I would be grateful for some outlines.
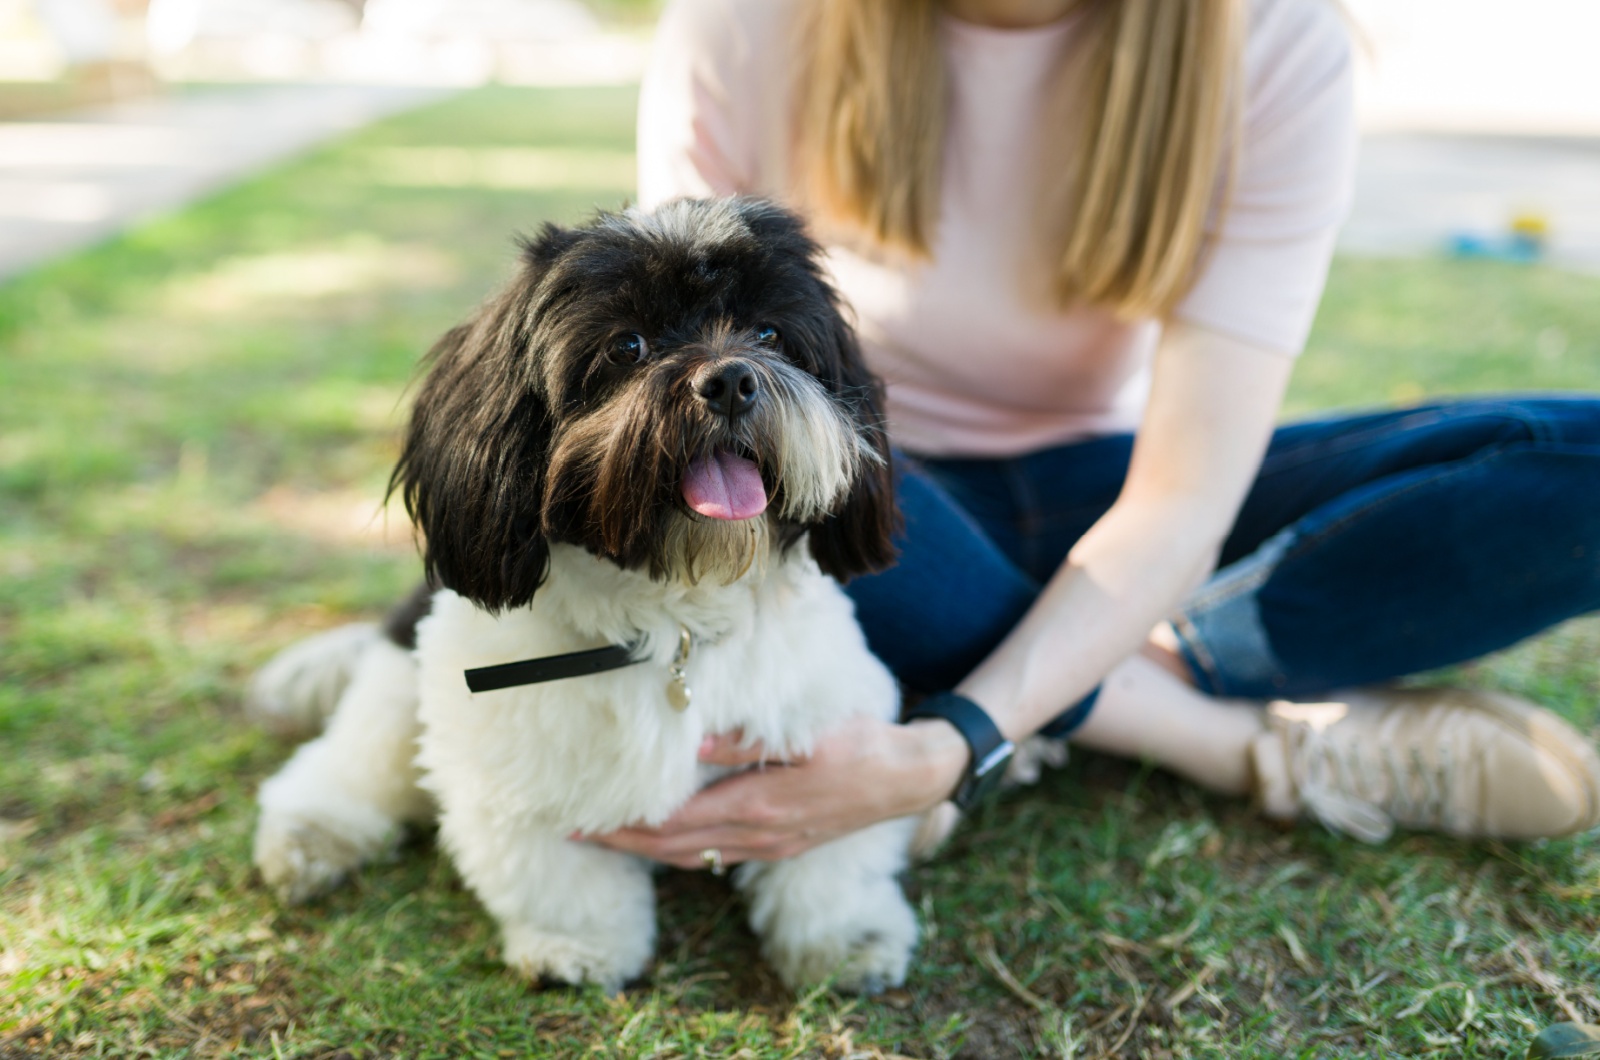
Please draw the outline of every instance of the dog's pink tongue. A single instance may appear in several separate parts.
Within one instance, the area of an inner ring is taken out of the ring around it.
[[[767,506],[768,500],[758,467],[754,462],[723,449],[695,459],[686,470],[682,485],[683,495],[691,510],[710,518],[728,520],[745,520],[761,514]]]

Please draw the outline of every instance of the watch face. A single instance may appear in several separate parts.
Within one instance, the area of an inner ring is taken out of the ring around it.
[[[1014,745],[1009,741],[1003,741],[974,766],[958,792],[955,801],[962,810],[970,809],[990,796],[1000,787],[1006,773],[1006,768],[1014,753]]]
[[[1002,742],[986,755],[981,762],[976,763],[971,770],[975,778],[984,777],[997,770],[1003,773],[1005,766],[1013,756],[1015,748],[1011,741],[1002,739]]]

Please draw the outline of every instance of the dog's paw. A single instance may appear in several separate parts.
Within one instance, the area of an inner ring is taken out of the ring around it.
[[[1064,767],[1069,759],[1069,746],[1067,740],[1035,735],[1018,745],[1007,767],[1003,782],[1008,787],[1032,785],[1038,783],[1046,768],[1057,769]]]
[[[350,820],[268,812],[263,814],[255,836],[254,861],[263,879],[286,904],[299,904],[331,891],[363,863],[393,854],[400,836],[400,827],[386,820],[354,822]]]
[[[935,856],[962,820],[962,814],[953,802],[945,801],[927,810],[917,818],[917,826],[910,843],[909,856],[913,862],[923,862]]]
[[[377,627],[368,622],[343,625],[297,642],[275,655],[252,679],[245,698],[245,709],[256,721],[285,736],[306,736],[320,732],[349,683],[364,650],[381,637]]]
[[[763,939],[764,954],[788,987],[797,991],[827,981],[838,992],[871,995],[903,984],[918,935],[916,917],[896,882],[882,880],[836,904],[809,903],[802,909],[791,907],[769,925]]]
[[[596,984],[608,993],[616,993],[629,981],[641,976],[649,957],[649,946],[628,946],[522,927],[504,929],[504,959],[506,964],[523,975],[538,982],[556,982],[573,985]]]

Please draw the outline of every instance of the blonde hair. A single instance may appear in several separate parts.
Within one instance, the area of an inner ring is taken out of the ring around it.
[[[1041,163],[1064,178],[1040,182],[1042,226],[1057,304],[1101,304],[1129,317],[1166,315],[1193,283],[1210,208],[1231,172],[1244,16],[1242,0],[1090,0],[1070,47],[1080,49],[1056,84],[1045,112],[1050,125]],[[796,88],[797,174],[802,200],[822,228],[854,234],[881,248],[924,258],[930,254],[938,206],[946,99],[936,0],[802,0],[804,55]]]

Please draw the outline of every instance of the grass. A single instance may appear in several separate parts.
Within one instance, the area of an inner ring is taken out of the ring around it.
[[[417,569],[401,519],[377,511],[399,409],[415,357],[506,271],[512,231],[618,202],[629,189],[630,93],[484,90],[396,120],[0,289],[0,918],[0,1056],[518,1057],[522,1056],[845,1057],[1511,1055],[1546,1021],[1600,1018],[1600,842],[1592,837],[1511,847],[1409,835],[1372,849],[1308,826],[1279,831],[1234,801],[1209,798],[1154,771],[1089,755],[979,816],[941,857],[908,877],[927,935],[907,988],[872,1001],[786,994],[762,965],[726,887],[699,873],[664,876],[660,956],[649,979],[621,995],[529,988],[496,964],[491,924],[425,837],[319,905],[281,909],[251,876],[252,791],[291,748],[242,721],[237,706],[245,677],[275,649],[310,631],[374,613],[409,584]],[[1294,412],[1472,389],[1600,387],[1600,279],[1489,263],[1340,261],[1290,403]],[[1600,624],[1591,618],[1450,677],[1538,697],[1592,731],[1600,692]]]

